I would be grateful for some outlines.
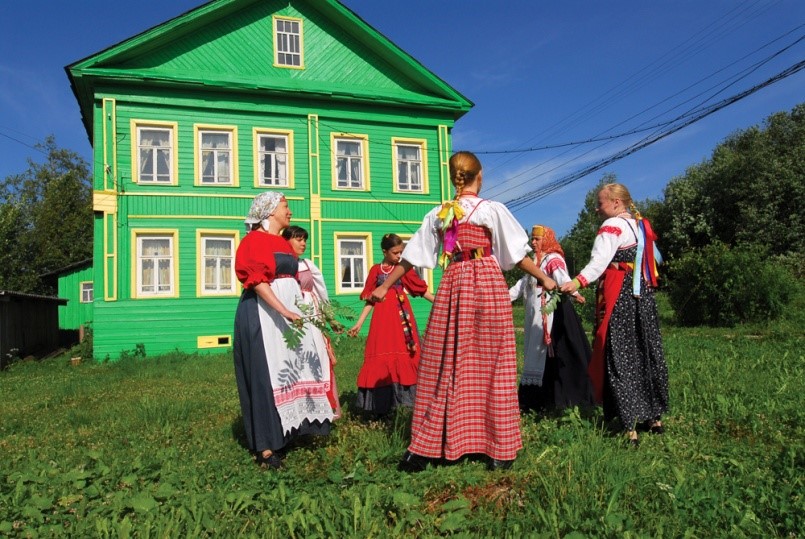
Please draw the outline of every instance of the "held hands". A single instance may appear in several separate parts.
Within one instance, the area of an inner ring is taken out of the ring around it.
[[[374,290],[371,295],[368,299],[371,303],[375,303],[384,301],[388,288],[381,285]]]
[[[560,289],[562,293],[568,294],[572,294],[577,291],[577,287],[573,281],[569,281],[561,286]]]
[[[585,297],[580,294],[574,294],[571,296],[574,301],[580,304],[584,304],[586,301]]]
[[[541,280],[541,285],[544,290],[549,291],[555,290],[557,287],[557,285],[555,281],[549,277],[544,278],[546,279]]]

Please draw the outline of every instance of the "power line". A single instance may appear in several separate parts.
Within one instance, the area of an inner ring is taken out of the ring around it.
[[[653,136],[649,137],[598,162],[504,203],[512,210],[522,209],[552,193],[600,169],[664,138],[760,90],[805,69],[805,60],[799,62],[761,83],[717,103],[701,109],[694,115],[683,122]]]

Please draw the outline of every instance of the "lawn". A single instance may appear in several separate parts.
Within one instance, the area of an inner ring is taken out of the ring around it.
[[[575,409],[553,416],[524,415],[521,420],[525,446],[511,470],[491,472],[475,461],[432,468],[412,475],[396,471],[396,463],[406,446],[410,415],[404,411],[387,421],[364,421],[354,412],[355,380],[362,357],[363,339],[344,340],[337,345],[337,377],[345,412],[328,438],[305,440],[289,452],[284,471],[260,471],[244,448],[231,354],[129,357],[114,363],[85,362],[71,367],[68,355],[50,360],[16,362],[0,376],[0,536],[185,537],[387,537],[391,536],[530,537],[799,537],[805,535],[803,487],[805,456],[805,368],[800,308],[794,317],[774,324],[723,329],[663,327],[671,381],[671,407],[664,436],[643,436],[640,449],[631,449],[603,423],[600,412],[584,413]]]

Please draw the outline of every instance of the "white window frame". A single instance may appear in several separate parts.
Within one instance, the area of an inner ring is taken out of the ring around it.
[[[178,154],[177,135],[178,127],[176,122],[164,122],[132,119],[131,124],[132,142],[132,181],[139,184],[150,185],[178,185]],[[150,179],[142,177],[154,175],[158,179],[157,170],[152,170],[153,174],[143,174],[141,160],[142,151],[151,151],[153,167],[157,166],[160,151],[166,151],[168,155],[168,180]],[[146,146],[142,143],[142,130],[162,131],[168,133],[169,144],[166,148]]]
[[[80,303],[93,303],[94,299],[94,293],[93,289],[94,285],[93,281],[83,281],[79,283],[79,291]]]
[[[362,191],[370,191],[369,170],[368,135],[361,135],[341,133],[333,133],[331,136],[332,160],[332,190]],[[347,163],[346,170],[351,177],[352,164],[353,160],[360,159],[358,169],[362,177],[356,182],[349,176],[346,180],[346,185],[340,185],[338,176],[339,164],[339,159],[346,159]],[[339,142],[349,143],[357,143],[361,153],[357,156],[339,156]]]
[[[392,138],[393,180],[393,192],[399,193],[428,194],[427,146],[426,140],[422,139]],[[406,164],[410,174],[410,165],[408,161],[404,161],[400,159],[399,150],[400,146],[415,147],[419,150],[419,161],[410,161],[410,163],[419,163],[420,183],[419,188],[404,187],[401,183],[399,171],[400,164]]]
[[[355,293],[359,294],[363,289],[370,268],[371,254],[371,234],[367,233],[336,233],[334,241],[336,260],[336,273],[335,277],[336,289],[336,293],[340,294],[349,293]],[[350,259],[353,263],[357,261],[361,264],[362,274],[362,279],[359,283],[353,277],[347,287],[342,281],[344,269],[343,262],[345,258]],[[361,244],[362,250],[362,255],[342,255],[342,242],[357,242]]]
[[[254,172],[255,170],[254,186],[262,188],[294,188],[294,139],[292,130],[255,128],[253,131],[254,149]],[[285,155],[286,159],[285,170],[286,176],[283,184],[280,180],[276,183],[266,183],[263,173],[263,169],[262,162],[264,157],[276,154],[281,155],[276,152],[263,152],[261,142],[263,137],[284,138],[286,145],[286,150]]]
[[[233,296],[239,293],[235,271],[234,262],[240,234],[234,231],[230,231],[199,229],[197,233],[197,297],[210,297]],[[229,261],[229,276],[223,276],[219,260],[216,261],[216,277],[217,285],[216,289],[211,290],[206,287],[206,261],[208,257],[206,253],[206,240],[230,240],[231,246]],[[229,288],[219,288],[226,280],[229,284]]]
[[[274,66],[277,67],[295,69],[304,69],[304,42],[303,19],[294,17],[272,16],[272,27],[274,51]],[[298,31],[294,32],[293,26],[298,24]]]
[[[194,174],[194,182],[195,186],[212,187],[235,187],[239,186],[238,175],[237,126],[194,124],[194,155],[195,159]],[[215,182],[204,181],[203,174],[203,156],[205,152],[212,152],[215,164],[220,155],[229,155],[229,181],[218,181],[218,167],[214,165],[214,172]],[[227,134],[230,146],[226,149],[204,149],[202,142],[204,134]]]
[[[174,298],[179,296],[178,274],[178,231],[165,229],[132,229],[132,236],[132,297],[136,299],[167,298]],[[160,283],[155,280],[159,278],[159,257],[142,257],[143,241],[152,239],[163,240],[168,240],[168,255],[162,259],[168,259],[169,265],[168,275],[169,283]],[[149,260],[153,261],[154,275],[155,279],[154,290],[143,290],[142,280],[144,267],[143,263]],[[159,290],[161,285],[167,285],[167,289]]]

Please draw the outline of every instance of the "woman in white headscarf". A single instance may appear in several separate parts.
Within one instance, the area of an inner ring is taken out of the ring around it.
[[[328,434],[334,413],[326,396],[331,384],[327,350],[322,340],[313,338],[313,332],[306,332],[299,345],[289,349],[282,335],[303,315],[296,305],[302,302],[302,294],[297,278],[298,260],[291,246],[280,234],[290,223],[291,213],[284,195],[276,192],[264,192],[255,198],[245,222],[248,232],[238,247],[235,263],[236,273],[244,288],[235,316],[234,349],[235,371],[247,443],[260,467],[281,468],[281,451],[295,436],[307,434]]]

